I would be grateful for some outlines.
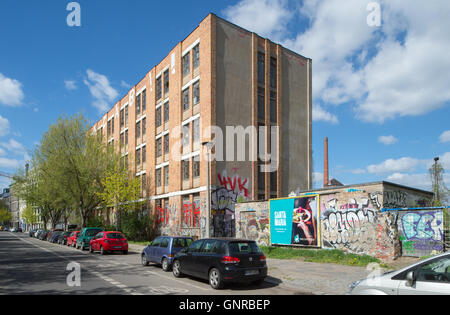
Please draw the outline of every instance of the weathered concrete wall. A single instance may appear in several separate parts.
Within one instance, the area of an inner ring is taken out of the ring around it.
[[[378,183],[323,189],[309,193],[319,194],[320,212],[320,224],[321,246],[326,249],[339,249],[349,253],[364,254],[384,260],[393,260],[403,255],[414,256],[424,256],[434,251],[442,251],[442,246],[438,244],[443,238],[443,220],[442,211],[384,211],[391,208],[429,207],[434,194],[384,182]],[[268,221],[270,217],[270,202],[253,202],[236,205],[236,221],[237,237],[249,238],[258,241],[262,246],[268,244],[270,239],[270,228]]]
[[[265,201],[266,202],[260,202],[240,203],[235,205],[236,227],[236,237],[239,238],[254,240],[260,245],[266,246],[270,245],[270,224],[269,226],[270,211],[269,202]]]

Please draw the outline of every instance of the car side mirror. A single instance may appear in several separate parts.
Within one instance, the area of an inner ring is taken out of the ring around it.
[[[411,271],[407,273],[406,280],[407,281],[406,284],[407,287],[413,287],[415,283],[416,279],[416,275],[415,275],[414,271]]]

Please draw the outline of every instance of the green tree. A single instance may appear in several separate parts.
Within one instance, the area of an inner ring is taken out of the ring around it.
[[[430,167],[429,171],[432,183],[432,189],[435,195],[433,202],[433,206],[438,207],[444,206],[449,201],[448,199],[450,195],[450,190],[446,186],[444,180],[444,175],[445,171],[442,165],[439,161],[439,159],[435,159],[435,163]]]
[[[129,174],[127,170],[119,165],[117,165],[112,169],[107,171],[106,175],[102,182],[104,189],[97,194],[101,199],[104,207],[108,209],[111,208],[115,208],[117,217],[117,227],[120,231],[122,228],[122,218],[123,214],[141,207],[144,202],[140,201],[141,184],[139,179]]]
[[[33,225],[39,222],[39,218],[38,217],[35,213],[35,208],[34,210],[31,206],[27,206],[22,213],[22,217],[26,222],[27,224],[32,225]]]
[[[1,201],[0,199],[0,223],[4,224],[8,222],[12,219],[11,213],[8,211],[7,206],[2,199]]]

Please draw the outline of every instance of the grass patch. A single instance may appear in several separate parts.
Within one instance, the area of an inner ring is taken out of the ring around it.
[[[266,247],[262,246],[261,249],[263,251],[267,258],[280,259],[299,259],[307,262],[330,263],[353,266],[365,267],[371,263],[378,263],[382,266],[380,259],[365,255],[348,254],[340,250],[307,249],[276,247]]]

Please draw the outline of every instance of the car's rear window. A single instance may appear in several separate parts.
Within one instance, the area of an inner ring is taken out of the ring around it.
[[[111,239],[125,239],[125,236],[123,234],[119,233],[108,233],[106,237],[106,238]]]
[[[229,248],[230,254],[258,254],[262,252],[255,242],[248,242],[242,241],[244,242],[230,242],[229,244]]]
[[[94,236],[100,232],[102,232],[102,230],[100,229],[97,229],[93,230],[88,230],[85,232],[85,236],[91,237],[89,236]]]
[[[192,239],[176,238],[173,240],[173,244],[172,247],[175,248],[180,248],[189,247],[192,243]]]

